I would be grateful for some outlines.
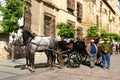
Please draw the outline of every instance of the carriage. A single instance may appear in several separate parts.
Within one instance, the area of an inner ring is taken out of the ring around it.
[[[86,46],[89,42],[91,37],[87,37],[85,41],[84,40],[83,44],[81,40],[77,40],[77,43],[73,40],[69,38],[68,38],[64,40],[59,41],[58,43],[59,47],[62,51],[61,50],[63,61],[64,59],[64,64],[70,67],[75,67],[73,68],[78,67],[79,67],[81,63],[82,64],[89,65],[89,55],[86,50],[86,48],[85,50]],[[98,50],[96,61],[96,65],[101,66],[102,60],[102,53],[99,51]],[[59,57],[57,57],[58,62],[60,62]],[[94,38],[97,40],[96,42],[98,42],[97,38],[98,40],[98,37]],[[79,42],[79,46],[78,44]],[[83,47],[80,47],[81,46]]]
[[[65,65],[67,65],[67,67],[71,67],[74,68],[79,67],[82,62],[82,56],[78,51],[74,50],[74,41],[70,39],[68,39],[64,40],[58,41],[58,49],[61,54],[60,54],[64,62],[62,63]],[[60,63],[60,59],[61,60],[59,55],[58,57],[57,55],[57,59],[58,63]]]

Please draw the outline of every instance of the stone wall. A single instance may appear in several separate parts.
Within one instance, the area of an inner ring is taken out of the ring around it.
[[[8,59],[9,58],[9,54],[7,50],[8,38],[8,34],[0,34],[0,60],[1,58],[4,59]]]
[[[7,34],[0,34],[0,59],[11,59],[12,47],[13,46],[9,46],[8,43],[9,39],[9,35]],[[25,56],[25,52],[24,48],[19,46],[15,46],[14,51],[14,58],[17,59]]]

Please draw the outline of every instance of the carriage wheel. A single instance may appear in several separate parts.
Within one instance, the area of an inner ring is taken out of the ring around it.
[[[80,53],[75,51],[71,52],[73,53],[70,53],[68,61],[69,66],[74,68],[79,67],[82,61],[82,58]]]

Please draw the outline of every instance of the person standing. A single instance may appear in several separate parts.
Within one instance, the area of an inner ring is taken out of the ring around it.
[[[120,54],[120,42],[118,42],[118,54]]]
[[[110,66],[110,55],[112,52],[112,48],[111,43],[110,45],[107,39],[107,37],[106,39],[105,37],[104,42],[101,46],[102,54],[102,63],[103,69],[108,68],[109,70]]]
[[[91,41],[90,39],[90,44],[88,44],[86,50],[87,48],[87,53],[89,54],[90,58],[90,67],[93,68],[95,67],[96,58],[97,52],[98,51],[97,48],[96,43],[95,45],[93,38]]]

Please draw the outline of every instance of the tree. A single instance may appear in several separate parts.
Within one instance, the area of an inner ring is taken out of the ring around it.
[[[0,25],[2,26],[2,33],[8,33],[14,31],[18,26],[19,28],[18,20],[23,17],[25,4],[22,0],[6,0],[6,5],[2,6],[2,3],[0,3],[0,7],[1,15],[3,18],[3,19],[4,20],[0,21]]]
[[[75,31],[69,27],[71,26],[65,23],[62,22],[57,24],[57,29],[59,29],[58,35],[61,37],[69,38],[73,38],[75,34]]]

